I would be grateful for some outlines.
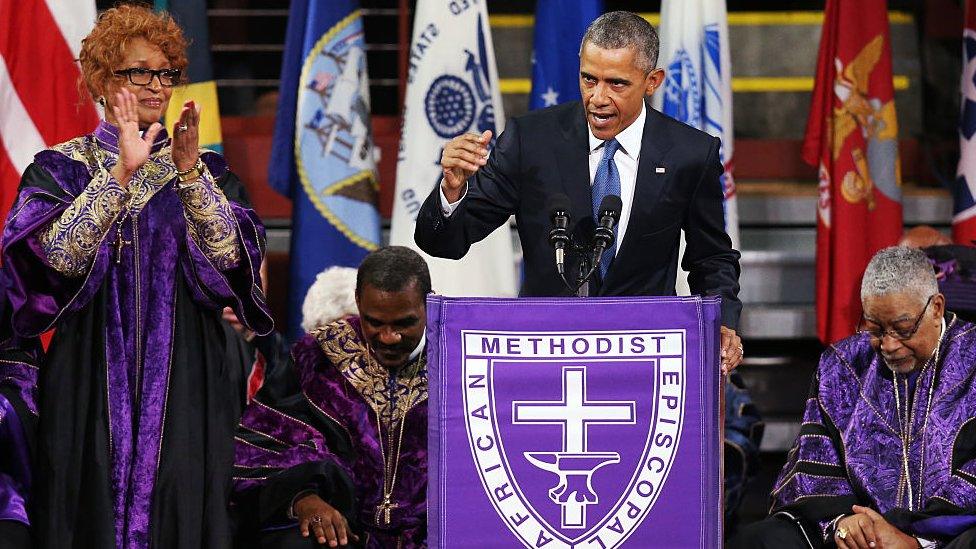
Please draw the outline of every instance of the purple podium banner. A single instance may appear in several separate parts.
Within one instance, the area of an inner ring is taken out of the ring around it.
[[[618,547],[720,547],[722,534],[720,448],[719,298],[680,297],[483,299],[428,297],[429,447],[428,523],[431,548],[503,547],[604,549]]]

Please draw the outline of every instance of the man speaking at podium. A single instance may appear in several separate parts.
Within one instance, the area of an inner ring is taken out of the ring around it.
[[[592,23],[583,37],[580,53],[580,84],[582,99],[511,119],[488,156],[491,133],[460,135],[446,144],[442,156],[443,179],[418,212],[415,236],[417,246],[433,256],[456,259],[463,257],[472,246],[515,215],[524,256],[523,296],[572,296],[579,285],[583,296],[674,295],[680,235],[683,228],[687,243],[682,262],[693,294],[722,296],[722,371],[732,371],[742,360],[741,340],[735,332],[741,307],[738,296],[739,256],[725,231],[719,140],[650,109],[648,99],[662,84],[666,74],[656,66],[660,41],[653,27],[637,14],[619,11],[605,14]],[[550,238],[553,220],[561,220],[567,239]],[[571,284],[580,268],[593,274],[582,284]],[[555,255],[551,241],[566,249]],[[564,282],[559,269],[569,278]]]

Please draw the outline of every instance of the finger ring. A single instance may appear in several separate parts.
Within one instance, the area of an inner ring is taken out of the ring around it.
[[[318,515],[315,515],[310,518],[310,522],[314,524],[321,524],[322,522],[322,517]]]
[[[184,132],[188,130],[188,125],[186,124],[179,124],[181,125],[177,126],[177,131],[182,132]]]
[[[839,539],[843,540],[847,538],[848,533],[848,529],[841,527],[836,530],[836,535]]]

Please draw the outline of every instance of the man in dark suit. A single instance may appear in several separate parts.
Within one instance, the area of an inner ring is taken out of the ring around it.
[[[418,214],[415,239],[419,247],[433,256],[458,259],[472,246],[515,214],[524,256],[523,296],[571,295],[557,273],[548,236],[551,227],[549,204],[552,196],[561,193],[570,197],[572,222],[570,233],[577,241],[588,242],[593,234],[600,202],[605,195],[620,195],[623,205],[614,243],[603,256],[601,268],[589,285],[589,296],[674,295],[680,232],[685,230],[687,245],[682,261],[693,293],[722,296],[722,369],[729,372],[742,361],[742,343],[735,331],[741,307],[738,297],[739,255],[725,231],[719,140],[650,109],[648,99],[664,83],[664,71],[656,68],[659,40],[652,26],[635,13],[611,11],[594,21],[584,36],[580,53],[580,83],[582,99],[512,119],[488,156],[491,133],[460,135],[445,146],[442,158],[443,180],[427,199]],[[578,258],[568,253],[566,274],[576,273]]]

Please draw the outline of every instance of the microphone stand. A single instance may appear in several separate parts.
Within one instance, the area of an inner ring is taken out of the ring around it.
[[[579,297],[588,297],[589,293],[589,286],[588,282],[590,277],[594,272],[592,268],[588,268],[588,263],[586,249],[578,243],[575,243],[574,250],[580,258],[576,283],[575,288],[569,289]]]

